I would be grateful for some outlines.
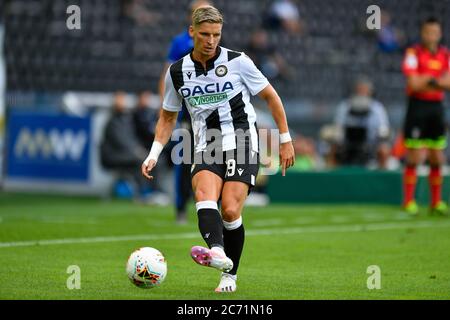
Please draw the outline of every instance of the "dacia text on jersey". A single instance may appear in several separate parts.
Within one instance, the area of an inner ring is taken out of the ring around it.
[[[192,88],[185,87],[180,90],[182,96],[193,106],[205,104],[210,104],[217,103],[228,99],[226,91],[229,90],[233,91],[233,86],[231,82],[228,81],[222,84],[218,83],[209,83],[203,87],[199,85]]]

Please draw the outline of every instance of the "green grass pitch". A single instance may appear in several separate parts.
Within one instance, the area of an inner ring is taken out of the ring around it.
[[[355,205],[271,205],[263,208],[247,207],[243,213],[247,236],[239,273],[238,291],[230,294],[218,294],[213,291],[219,280],[219,271],[202,267],[193,262],[189,254],[192,245],[204,245],[197,228],[197,218],[191,206],[188,225],[175,225],[173,208],[136,205],[127,201],[0,193],[0,299],[145,299],[149,300],[220,299],[246,300],[273,299],[299,300],[304,299],[450,299],[450,218],[428,216],[424,208],[419,217],[411,219],[394,206]],[[162,251],[168,262],[168,276],[160,287],[147,290],[134,287],[125,275],[125,264],[130,252],[141,246],[152,246]],[[68,277],[67,268],[75,264],[81,269],[81,289],[69,290],[66,285]],[[380,266],[381,288],[369,290],[366,284],[371,274],[366,271],[372,265]]]

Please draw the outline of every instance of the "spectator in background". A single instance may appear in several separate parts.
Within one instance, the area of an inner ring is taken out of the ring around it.
[[[150,91],[142,91],[138,96],[138,101],[133,111],[133,120],[137,136],[141,144],[145,149],[151,149],[151,144],[154,138],[154,128],[155,128],[158,116],[158,110],[152,109],[150,107],[150,101],[152,94]]]
[[[319,135],[319,139],[317,147],[319,155],[324,159],[324,164],[326,168],[334,168],[338,165],[336,157],[337,149],[337,144],[340,139],[339,139],[336,127],[332,124],[326,124],[320,128]]]
[[[167,199],[165,199],[159,194],[152,194],[152,190],[148,180],[143,177],[140,172],[140,165],[143,157],[147,156],[147,151],[141,144],[137,135],[133,120],[132,114],[126,110],[126,94],[123,92],[116,92],[114,96],[114,101],[112,109],[112,113],[104,129],[100,155],[103,167],[117,173],[119,178],[115,187],[119,190],[126,190],[127,196],[133,196],[137,201],[149,203],[162,204],[167,204]],[[128,188],[130,182],[132,188]]]
[[[280,78],[289,78],[289,71],[283,58],[276,50],[275,47],[271,46],[268,41],[268,36],[266,31],[262,29],[258,29],[253,32],[251,36],[249,45],[245,51],[248,56],[253,60],[255,64],[261,71],[269,80],[274,80]]]
[[[154,139],[154,131],[158,117],[158,109],[154,108],[151,108],[151,103],[152,93],[149,91],[144,91],[139,94],[137,103],[133,110],[132,115],[133,123],[136,135],[141,146],[147,150],[149,150]],[[158,196],[159,198],[168,197],[163,194],[161,187],[152,180],[146,182],[151,186],[151,194],[149,194],[148,198],[154,198]],[[171,162],[167,160],[170,158],[170,148],[165,148],[160,159],[160,164],[166,164],[169,166]],[[167,168],[161,166],[155,170],[155,175],[160,176],[162,171]]]
[[[161,17],[159,14],[148,9],[144,0],[121,0],[122,4],[122,14],[124,18],[128,19],[134,23],[139,26],[149,26],[157,24]]]
[[[379,49],[383,52],[387,53],[391,53],[396,52],[402,49],[405,43],[405,37],[404,33],[393,25],[390,13],[384,10],[381,13],[381,28],[377,32],[377,40]]]
[[[292,169],[298,171],[307,171],[317,169],[319,165],[319,159],[314,141],[312,138],[306,137],[301,135],[297,135],[294,140],[294,148],[296,156],[295,164]]]
[[[390,133],[390,128],[388,118],[384,106],[372,97],[373,93],[373,84],[367,77],[359,77],[355,82],[353,95],[339,104],[337,108],[335,119],[335,124],[338,133],[337,138],[336,159],[338,164],[345,165],[359,165],[366,166],[376,162],[379,168],[386,168],[390,153],[390,149],[388,141]]]
[[[300,13],[297,6],[290,0],[275,0],[270,7],[264,18],[264,24],[268,29],[277,30],[283,30],[291,34],[296,35],[300,35],[304,33],[304,24],[300,18]]]

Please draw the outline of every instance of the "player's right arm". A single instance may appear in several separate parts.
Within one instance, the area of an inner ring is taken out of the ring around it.
[[[141,171],[143,175],[149,179],[154,179],[150,174],[151,170],[155,167],[159,156],[163,149],[165,144],[168,142],[176,125],[178,114],[181,109],[182,98],[181,97],[174,87],[169,67],[165,75],[164,91],[164,98],[158,121],[155,130],[155,137],[149,154],[141,166]]]
[[[149,175],[151,171],[156,165],[159,155],[169,140],[176,125],[177,120],[178,112],[173,112],[161,109],[158,121],[156,126],[155,133],[155,138],[150,152],[147,158],[143,163],[141,167],[142,174],[149,179],[153,179],[153,176]]]
[[[161,102],[162,100],[163,102],[165,87],[165,76],[169,67],[170,67],[170,63],[166,62],[161,73],[158,85],[158,89]]]
[[[447,67],[445,71],[441,77],[437,79],[437,86],[443,90],[450,91],[450,50],[447,50]]]

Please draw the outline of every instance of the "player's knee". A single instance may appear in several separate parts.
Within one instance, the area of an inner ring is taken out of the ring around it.
[[[200,189],[196,189],[194,193],[194,197],[196,202],[208,200],[206,198],[206,192],[203,191],[205,190]]]
[[[409,153],[406,160],[406,164],[409,166],[417,166],[421,163],[421,159],[420,154],[417,154],[417,152],[412,152],[410,153]]]
[[[230,204],[226,204],[222,203],[222,216],[224,221],[231,222],[236,220],[240,217],[241,211],[240,213],[240,208],[236,205]]]
[[[429,157],[428,159],[431,166],[435,167],[443,165],[445,161],[445,158],[443,152],[440,150],[431,150],[429,153]]]
[[[217,198],[216,197],[210,190],[207,190],[203,188],[197,188],[194,193],[194,197],[196,202],[203,201],[213,200]]]
[[[443,165],[444,163],[443,159],[437,158],[430,158],[429,161],[430,166],[433,167],[439,167]]]

